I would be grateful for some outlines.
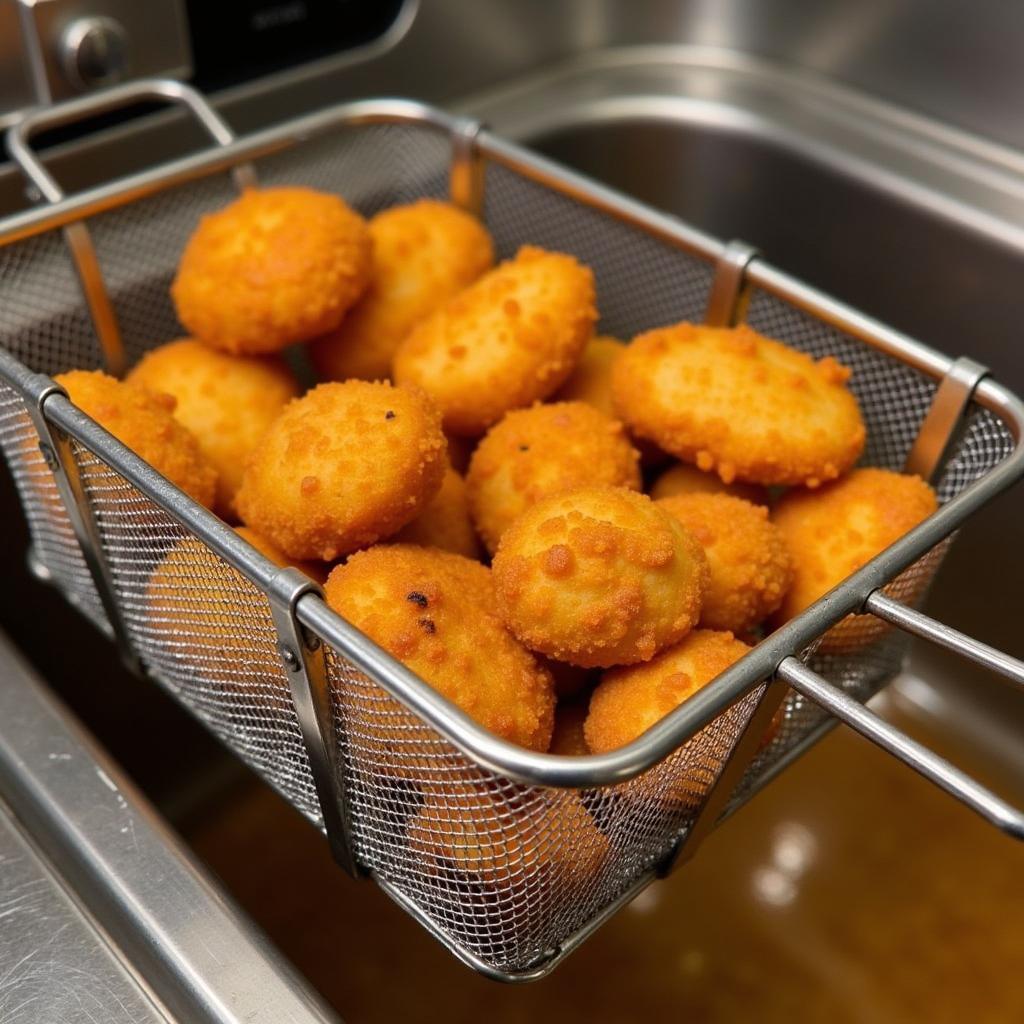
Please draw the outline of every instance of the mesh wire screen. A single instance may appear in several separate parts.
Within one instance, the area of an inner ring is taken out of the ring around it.
[[[520,785],[474,764],[327,646],[325,650],[357,858],[410,900],[450,942],[502,971],[521,971],[549,955],[656,864],[689,821],[728,756],[757,694],[737,705],[661,764],[624,785],[579,793]],[[130,636],[146,669],[308,817],[320,822],[317,800],[286,678],[279,663],[267,597],[93,453],[74,449]],[[595,269],[603,331],[625,337],[652,326],[702,316],[713,274],[710,266],[642,232],[500,167],[487,168],[485,216],[502,257],[526,242],[571,252]],[[234,194],[230,179],[224,176],[177,188],[92,219],[90,226],[131,358],[180,333],[167,292],[182,245],[202,214],[224,205]],[[363,212],[446,191],[448,142],[427,128],[359,126],[263,161],[257,167],[262,182],[303,184],[340,193]],[[59,233],[0,249],[0,338],[24,363],[47,372],[98,364],[98,349]],[[756,328],[817,356],[832,354],[854,369],[852,384],[868,423],[867,464],[900,469],[935,390],[931,381],[765,293],[753,294],[747,319]],[[0,442],[17,482],[39,560],[68,595],[101,620],[100,605],[29,419],[16,393],[0,385]],[[844,623],[811,657],[813,666],[863,699],[899,669],[903,640],[868,618]],[[944,502],[1009,454],[1012,443],[1007,429],[989,413],[975,411],[937,489]],[[791,696],[778,735],[763,749],[742,785],[738,800],[822,720],[816,709]],[[927,555],[888,588],[900,600],[918,601],[942,558],[941,547]]]

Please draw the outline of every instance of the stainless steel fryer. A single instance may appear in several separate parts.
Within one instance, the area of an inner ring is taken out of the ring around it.
[[[337,857],[353,874],[369,874],[466,963],[505,981],[541,977],[619,906],[696,847],[702,837],[834,721],[843,719],[1007,831],[1024,837],[1024,815],[863,708],[862,704],[900,668],[907,632],[931,639],[1022,682],[1024,665],[912,610],[939,566],[947,538],[972,512],[1024,474],[1024,405],[969,360],[951,360],[794,281],[739,243],[724,244],[457,119],[415,103],[387,99],[338,106],[238,140],[195,92],[175,82],[152,81],[110,91],[26,117],[8,133],[8,149],[49,205],[5,219],[0,226],[0,439],[16,480],[33,535],[32,565],[119,643],[128,662],[166,687],[327,835]],[[446,196],[483,216],[503,257],[523,241],[572,252],[595,269],[603,330],[624,337],[680,318],[728,324],[740,319],[817,357],[831,353],[849,366],[870,433],[864,464],[911,469],[934,480],[942,505],[939,511],[631,745],[601,757],[563,758],[513,748],[482,729],[327,608],[314,585],[295,570],[279,570],[76,409],[46,375],[76,366],[122,368],[179,332],[167,291],[181,249],[200,214],[230,202],[236,183],[242,181],[304,184],[339,192],[364,213],[423,196]],[[29,148],[33,133],[147,97],[185,103],[211,132],[217,147],[66,199]],[[847,657],[812,653],[821,633],[853,611],[873,636],[878,619],[897,626]],[[764,727],[782,703],[784,724],[768,748],[757,750]],[[424,800],[440,795],[448,813],[424,817]],[[426,848],[455,850],[451,857],[423,857]],[[458,850],[476,850],[469,868]]]

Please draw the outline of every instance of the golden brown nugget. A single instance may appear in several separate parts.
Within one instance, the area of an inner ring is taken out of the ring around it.
[[[192,339],[182,339],[161,346],[147,353],[129,373],[126,380],[171,394],[177,400],[173,416],[196,436],[201,450],[218,473],[216,511],[225,519],[235,519],[234,497],[240,485],[245,462],[288,402],[299,394],[298,382],[280,357],[255,357],[233,356],[215,350]]]
[[[473,785],[452,783],[429,788],[419,813],[410,820],[407,831],[409,845],[419,862],[435,870],[452,868],[475,881],[500,888],[501,892],[549,887],[551,899],[578,900],[584,897],[583,887],[594,882],[611,848],[608,839],[597,827],[575,791],[535,791],[510,808],[508,798]]]
[[[700,625],[707,629],[742,633],[751,629],[780,606],[793,578],[792,560],[781,532],[768,518],[768,509],[726,494],[692,493],[669,496],[656,503],[678,519],[701,543],[708,562],[710,577],[701,612]]]
[[[482,551],[480,541],[473,526],[470,516],[465,483],[462,477],[449,466],[445,472],[441,487],[437,493],[414,520],[393,536],[395,541],[442,549],[473,559],[480,558]]]
[[[477,219],[452,204],[432,199],[423,199],[409,205],[396,206],[381,212],[369,220],[369,232],[373,242],[373,270],[367,291],[334,331],[312,343],[309,356],[322,379],[343,380],[354,377],[372,380],[388,378],[395,351],[414,326],[489,269],[493,263],[493,246],[488,232]]]
[[[472,518],[489,551],[493,554],[506,528],[538,500],[586,486],[619,486],[640,490],[639,454],[630,443],[622,425],[584,402],[559,402],[510,412],[486,434],[475,450],[467,477],[468,497]]]
[[[814,492],[792,491],[782,497],[771,515],[793,557],[794,581],[773,620],[780,625],[802,611],[938,509],[933,489],[918,477],[875,468],[862,468]],[[854,615],[844,620],[826,634],[820,650],[839,651],[875,640],[887,627],[870,615]]]
[[[481,580],[485,567],[456,555],[410,545],[380,545],[354,555],[331,572],[325,588],[327,604],[483,726],[508,741],[539,751],[547,751],[553,726],[555,698],[551,677],[481,602],[481,587],[467,586],[467,580]],[[389,742],[389,736],[381,735],[382,744]]]
[[[585,756],[591,753],[585,739],[584,726],[589,710],[588,700],[560,700],[556,708],[554,728],[549,753],[565,756]]]
[[[414,519],[439,491],[446,467],[445,442],[436,408],[422,391],[354,380],[321,385],[289,404],[270,429],[247,465],[235,503],[244,522],[284,551],[291,558],[331,561],[390,535]]]
[[[502,615],[512,631],[528,648],[580,667],[605,667],[648,660],[659,650],[681,639],[697,622],[708,581],[707,561],[698,542],[680,523],[644,495],[621,488],[589,488],[545,499],[526,511],[505,533],[493,562],[493,578]]]
[[[830,356],[816,362],[808,356],[777,341],[763,337],[748,327],[713,328],[684,323],[641,334],[613,365],[613,394],[617,412],[634,433],[652,440],[669,453],[706,471],[714,470],[726,484],[738,480],[769,485],[802,485],[813,488],[848,471],[863,451],[866,433],[856,400],[845,385],[851,372]]]
[[[296,568],[303,572],[316,582],[321,584],[325,583],[330,570],[329,566],[321,562],[308,561],[291,559],[279,548],[263,537],[248,527],[240,526],[235,528],[235,532],[257,550],[270,561],[282,568]]]
[[[727,485],[715,473],[703,471],[690,464],[677,462],[665,470],[654,482],[649,491],[650,496],[656,501],[673,495],[699,493],[719,493],[731,495],[759,505],[769,505],[768,492],[761,486],[735,481]]]
[[[609,336],[597,336],[590,340],[571,375],[555,396],[555,400],[585,402],[611,418],[617,419],[612,394],[612,366],[624,349],[623,343],[617,339]]]
[[[190,334],[212,347],[235,354],[267,354],[333,330],[364,291],[370,279],[372,243],[365,221],[338,196],[321,193],[305,187],[250,189],[223,210],[203,217],[185,248],[171,292],[180,320]]]
[[[525,407],[554,393],[569,376],[592,334],[596,316],[593,273],[570,256],[524,245],[514,258],[499,265],[415,327],[396,352],[393,368],[395,382],[418,384],[434,397],[441,408],[446,431],[477,437],[512,409]]]
[[[174,417],[175,399],[171,395],[137,384],[124,383],[100,371],[71,370],[54,378],[68,393],[73,403],[169,480],[206,508],[214,507],[218,474],[203,453],[196,437]]]

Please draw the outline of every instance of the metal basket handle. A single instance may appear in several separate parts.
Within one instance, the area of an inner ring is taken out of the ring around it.
[[[236,139],[232,130],[201,94],[187,85],[171,79],[149,79],[121,85],[50,107],[30,110],[6,132],[6,147],[11,158],[46,202],[56,203],[65,198],[65,193],[31,147],[31,138],[42,131],[77,123],[93,117],[145,101],[162,101],[186,107],[219,147],[228,145]],[[64,228],[65,237],[107,366],[111,373],[120,376],[126,368],[124,350],[116,315],[105,286],[97,254],[84,222],[76,222]],[[253,186],[256,182],[252,166],[244,165],[234,169],[235,180],[240,188]]]
[[[951,795],[1004,832],[1017,839],[1024,839],[1024,810],[1014,807],[962,770],[876,715],[856,700],[793,657],[789,657],[779,665],[776,676],[806,697]],[[980,642],[886,596],[880,591],[874,591],[865,603],[864,611],[911,634],[934,642],[1005,677],[1017,686],[1024,686],[1024,662]]]

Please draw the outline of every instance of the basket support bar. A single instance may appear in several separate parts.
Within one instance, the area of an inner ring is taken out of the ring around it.
[[[705,323],[712,327],[733,327],[744,319],[751,289],[747,281],[747,267],[759,254],[757,249],[741,241],[733,240],[728,243],[716,262],[715,273],[706,308]]]
[[[274,575],[267,590],[272,618],[278,638],[277,649],[286,673],[316,790],[326,833],[334,857],[349,874],[356,877],[364,873],[356,859],[351,835],[340,746],[335,725],[323,643],[320,638],[299,623],[296,610],[299,602],[309,594],[322,596],[322,590],[304,574],[293,568],[284,568]]]
[[[484,160],[477,139],[484,126],[479,122],[467,118],[459,120],[451,134],[452,147],[449,174],[449,195],[452,203],[476,217],[482,217],[484,200]]]
[[[987,367],[967,357],[956,359],[942,379],[904,465],[906,472],[916,474],[926,481],[932,481],[938,477],[951,454],[965,424],[967,412],[975,389],[990,372]]]
[[[768,728],[786,696],[787,686],[773,680],[766,683],[754,709],[733,746],[728,758],[704,796],[704,800],[690,824],[657,868],[658,877],[665,877],[694,855],[699,847],[716,826],[728,803],[757,753]]]
[[[40,374],[38,380],[40,385],[35,398],[25,397],[25,404],[39,437],[39,448],[44,460],[54,476],[58,492],[107,618],[122,659],[129,669],[139,675],[143,674],[142,665],[134,649],[114,586],[110,567],[103,550],[101,536],[71,443],[70,437],[47,419],[45,409],[46,401],[54,395],[67,396],[66,390]]]
[[[820,676],[792,656],[780,663],[778,676],[803,695],[942,789],[1007,834],[1017,839],[1024,839],[1024,811],[1014,807],[963,771],[873,713],[865,706]]]

